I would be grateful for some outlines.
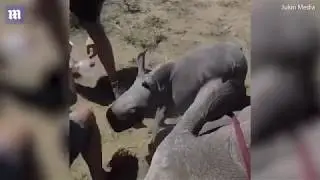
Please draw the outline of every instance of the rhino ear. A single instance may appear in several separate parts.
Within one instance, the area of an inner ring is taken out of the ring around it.
[[[147,50],[146,48],[143,52],[139,53],[138,58],[137,56],[136,61],[138,68],[138,76],[144,75],[146,71],[145,66],[145,57]]]

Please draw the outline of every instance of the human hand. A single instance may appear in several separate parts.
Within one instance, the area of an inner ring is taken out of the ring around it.
[[[89,36],[86,42],[87,55],[88,55],[90,59],[96,56],[97,54],[97,48],[95,44],[91,38]]]

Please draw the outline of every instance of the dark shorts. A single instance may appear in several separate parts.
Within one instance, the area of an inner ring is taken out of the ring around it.
[[[104,0],[70,0],[70,10],[73,14],[79,18],[80,22],[82,21],[85,22],[95,22],[99,21],[102,7]]]

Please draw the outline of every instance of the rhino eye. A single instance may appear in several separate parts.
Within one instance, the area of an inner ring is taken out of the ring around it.
[[[131,114],[132,114],[136,112],[136,109],[132,108],[127,111]]]
[[[150,87],[148,83],[144,81],[143,83],[142,81],[142,86],[145,88],[150,90]]]

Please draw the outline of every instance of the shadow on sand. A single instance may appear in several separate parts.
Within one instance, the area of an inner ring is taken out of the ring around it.
[[[96,85],[94,88],[83,86],[79,84],[76,83],[76,91],[83,97],[90,101],[98,104],[104,106],[106,106],[112,103],[115,99],[115,98],[112,92],[112,88],[109,81],[108,76],[103,76],[98,80]],[[117,75],[119,79],[120,85],[122,87],[126,90],[132,85],[134,81],[137,74],[137,68],[135,67],[131,67],[129,68],[125,68],[117,72]]]
[[[136,156],[134,154],[127,150],[123,148],[122,148],[115,152],[114,154],[109,162],[107,166],[112,169],[109,171],[111,172],[107,172],[107,179],[114,180],[136,180],[138,175],[139,166],[138,165],[138,160]]]

